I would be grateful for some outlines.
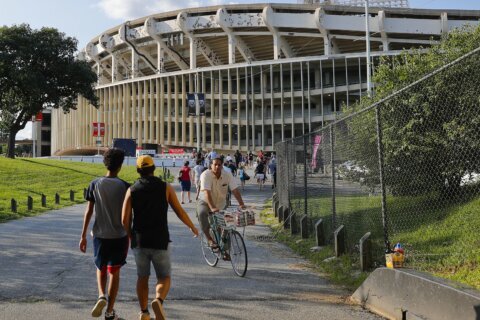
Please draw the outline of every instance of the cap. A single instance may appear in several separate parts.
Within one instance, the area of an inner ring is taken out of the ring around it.
[[[147,155],[143,155],[138,157],[136,162],[137,168],[144,168],[154,166],[154,162],[151,156]]]

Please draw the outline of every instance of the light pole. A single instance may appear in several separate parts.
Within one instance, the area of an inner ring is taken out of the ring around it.
[[[366,39],[366,43],[367,75],[367,93],[368,97],[371,97],[371,67],[370,46],[370,40],[369,19],[369,0],[365,0],[365,17]]]

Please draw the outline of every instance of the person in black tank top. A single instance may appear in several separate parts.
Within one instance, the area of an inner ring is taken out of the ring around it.
[[[198,236],[198,232],[187,214],[180,204],[173,188],[169,184],[154,176],[155,165],[151,156],[142,156],[137,158],[137,171],[141,177],[128,190],[123,204],[122,215],[122,223],[131,241],[131,245],[134,252],[137,269],[137,292],[141,313],[141,319],[150,319],[148,308],[148,283],[150,272],[150,265],[153,263],[157,278],[156,297],[151,304],[156,319],[166,319],[163,303],[168,293],[170,286],[170,274],[171,270],[169,245],[170,239],[169,235],[167,214],[169,204],[180,220],[191,230],[195,237]]]

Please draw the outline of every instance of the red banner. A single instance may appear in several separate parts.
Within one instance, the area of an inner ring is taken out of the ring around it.
[[[183,148],[177,148],[175,149],[169,149],[168,152],[170,154],[183,154],[185,153]]]
[[[92,123],[93,131],[93,136],[96,137],[103,137],[105,134],[105,123],[98,122],[94,122]]]

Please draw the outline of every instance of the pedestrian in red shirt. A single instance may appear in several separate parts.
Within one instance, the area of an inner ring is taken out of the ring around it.
[[[189,166],[189,161],[184,161],[184,166],[180,169],[179,176],[180,181],[182,189],[181,194],[181,203],[184,204],[184,193],[187,192],[188,200],[190,204],[192,202],[190,192],[191,188],[192,172],[190,167]]]

